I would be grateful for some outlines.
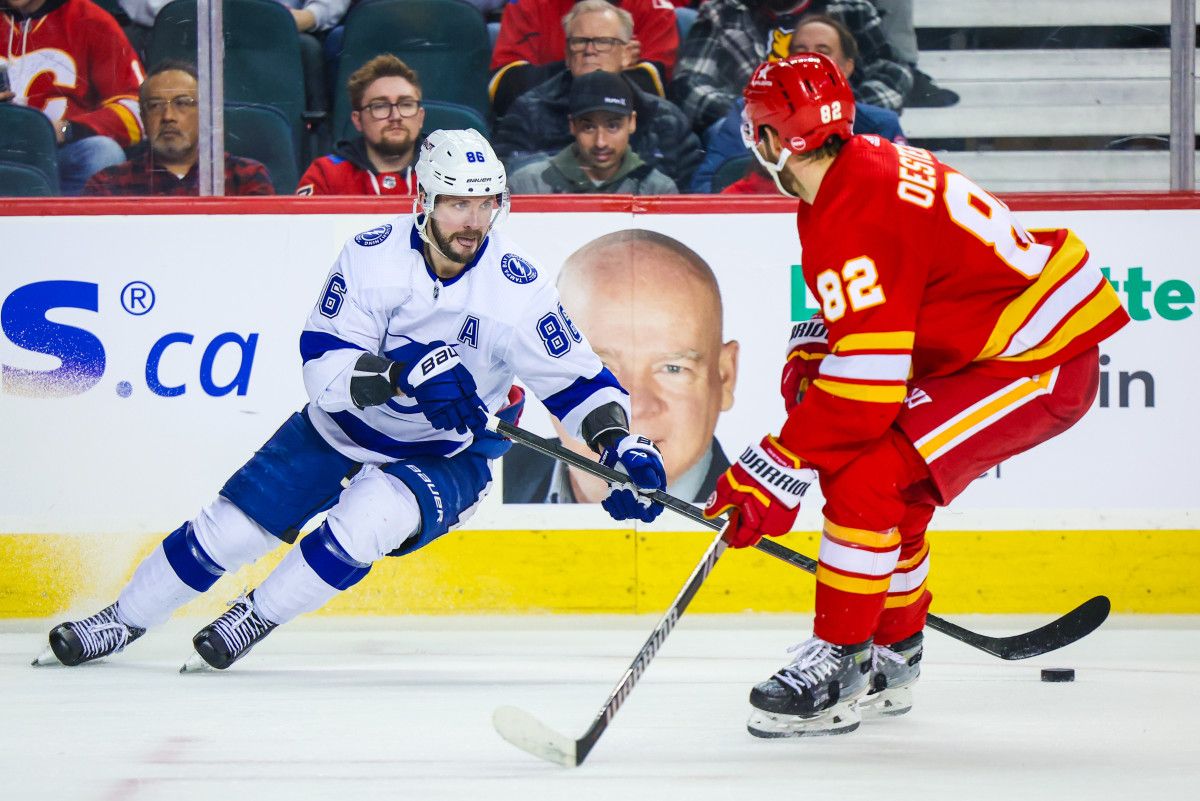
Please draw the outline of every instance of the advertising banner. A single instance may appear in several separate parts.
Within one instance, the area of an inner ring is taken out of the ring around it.
[[[192,515],[283,421],[305,402],[296,340],[332,262],[348,237],[389,220],[392,214],[181,215],[0,217],[4,245],[0,275],[0,427],[5,454],[0,485],[0,533],[41,534],[162,533]],[[510,233],[551,276],[573,259],[584,277],[590,260],[628,258],[642,277],[628,286],[577,277],[575,287],[563,286],[564,306],[632,394],[634,428],[661,441],[674,490],[688,500],[703,500],[720,468],[746,444],[780,428],[784,415],[777,382],[791,323],[815,310],[803,286],[795,226],[788,213],[735,213],[714,206],[709,213],[663,214],[617,211],[513,213],[506,224]],[[1200,211],[1022,211],[1027,227],[1073,227],[1114,283],[1135,322],[1104,345],[1097,407],[1068,433],[983,475],[948,509],[935,516],[934,527],[957,530],[1195,529],[1200,518],[1199,429],[1192,418],[1198,393],[1196,296],[1200,283]],[[546,502],[590,495],[587,485],[521,453],[498,477],[492,495],[469,524],[472,530],[614,528],[597,505]],[[533,402],[522,424],[539,434],[558,436],[543,408]],[[797,526],[803,531],[819,529],[820,499],[809,494]],[[686,523],[665,515],[654,527],[684,531]]]

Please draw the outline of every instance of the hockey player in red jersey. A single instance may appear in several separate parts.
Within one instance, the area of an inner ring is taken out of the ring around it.
[[[122,148],[137,144],[143,136],[137,97],[144,74],[136,53],[112,16],[88,0],[5,0],[0,9],[0,27],[3,31],[0,53],[7,61],[13,96],[0,96],[0,103],[7,100],[41,110],[52,121],[59,144],[59,165],[63,194],[77,194],[93,173],[126,160]]]
[[[925,532],[935,508],[949,503],[975,478],[1002,461],[1062,433],[1082,417],[1095,399],[1098,381],[1098,344],[1129,321],[1116,293],[1069,229],[1025,230],[1003,203],[924,150],[890,143],[878,136],[851,136],[855,101],[850,86],[830,58],[810,53],[758,66],[746,87],[745,136],[781,192],[799,199],[797,220],[806,285],[821,306],[823,319],[797,324],[782,384],[788,413],[781,433],[750,445],[718,482],[705,515],[731,514],[730,545],[744,547],[791,530],[803,494],[818,479],[825,499],[815,602],[814,637],[792,649],[795,659],[751,691],[750,733],[765,738],[854,731],[862,717],[902,714],[911,708],[911,685],[918,679],[924,621],[931,599],[926,583],[930,558]]]

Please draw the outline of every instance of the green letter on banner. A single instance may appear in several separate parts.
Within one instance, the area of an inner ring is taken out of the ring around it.
[[[791,320],[795,322],[805,320],[820,312],[819,308],[808,306],[808,296],[801,265],[795,263],[791,268]]]

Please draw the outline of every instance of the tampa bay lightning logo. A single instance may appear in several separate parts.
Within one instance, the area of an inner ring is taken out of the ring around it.
[[[354,237],[354,241],[361,246],[368,247],[374,246],[381,243],[387,239],[392,230],[391,224],[386,224],[361,233]]]
[[[518,284],[526,284],[535,280],[538,274],[536,270],[531,264],[515,254],[508,253],[502,257],[500,264],[503,274],[510,280]]]

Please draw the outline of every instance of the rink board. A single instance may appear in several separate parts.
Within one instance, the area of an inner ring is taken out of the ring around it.
[[[0,347],[0,434],[6,447],[0,483],[0,617],[50,614],[85,596],[111,596],[144,552],[206,500],[304,398],[295,339],[344,240],[407,210],[404,203],[265,199],[252,201],[10,201],[0,208],[0,298],[5,310]],[[1010,197],[1026,226],[1069,226],[1079,233],[1114,282],[1136,322],[1102,346],[1101,396],[1092,412],[1070,432],[980,478],[933,522],[935,608],[948,612],[1051,612],[1095,592],[1107,592],[1121,611],[1166,613],[1199,612],[1197,531],[1200,527],[1199,432],[1192,419],[1200,389],[1194,347],[1200,336],[1195,309],[1200,283],[1200,205],[1194,196]],[[638,530],[611,523],[597,506],[503,504],[500,484],[467,527],[408,559],[381,562],[367,581],[330,606],[329,612],[643,612],[666,606],[708,538],[669,516]],[[783,422],[776,378],[789,323],[813,306],[798,279],[799,254],[791,208],[784,200],[520,199],[506,226],[542,269],[553,276],[566,256],[601,233],[646,227],[685,242],[713,266],[724,304],[724,339],[741,343],[735,404],[719,418],[714,435],[728,454]],[[811,608],[811,579],[758,553],[728,555],[695,603],[706,611],[791,611]],[[796,527],[803,533],[820,528],[820,497],[807,498]],[[522,425],[552,435],[544,410],[533,402]],[[793,534],[793,547],[815,557],[816,535]]]

